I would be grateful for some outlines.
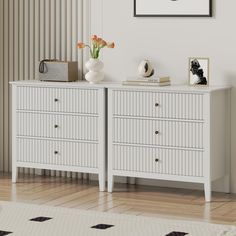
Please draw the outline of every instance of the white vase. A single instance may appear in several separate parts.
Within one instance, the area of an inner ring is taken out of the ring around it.
[[[98,59],[96,59],[90,58],[89,61],[86,62],[85,67],[90,71],[85,75],[85,79],[91,83],[91,84],[98,83],[104,79],[104,72],[102,70],[104,66],[103,62]]]

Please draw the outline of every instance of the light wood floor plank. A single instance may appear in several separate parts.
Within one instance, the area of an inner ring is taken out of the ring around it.
[[[205,221],[215,223],[232,224],[236,224],[236,194],[213,193],[212,203],[205,203],[203,191],[180,189],[156,187],[121,184],[116,184],[115,190],[112,194],[105,192],[99,192],[98,183],[90,181],[83,181],[70,178],[34,176],[24,175],[20,176],[18,183],[14,184],[11,183],[11,177],[8,175],[0,175],[0,201],[10,201],[21,202],[52,206],[56,206],[97,211],[108,212],[124,214],[150,216],[155,217],[174,218],[188,220],[194,220]]]

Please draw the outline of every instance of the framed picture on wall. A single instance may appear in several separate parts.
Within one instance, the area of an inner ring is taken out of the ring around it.
[[[211,17],[212,15],[212,0],[134,0],[134,16],[137,17]]]
[[[189,58],[189,81],[190,85],[197,86],[208,86],[209,84],[209,58],[197,58],[191,57],[193,58]]]

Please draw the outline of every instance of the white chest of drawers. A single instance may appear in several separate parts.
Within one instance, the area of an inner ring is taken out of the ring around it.
[[[94,86],[79,82],[71,83],[56,83],[33,81],[28,81],[24,82],[12,82],[12,150],[13,159],[12,168],[13,182],[17,182],[17,168],[22,167],[44,169],[90,173],[98,174],[100,191],[105,191],[105,87]]]
[[[209,88],[171,87],[155,89],[124,87],[111,87],[108,91],[108,191],[112,193],[113,189],[114,176],[123,176],[189,182],[200,183],[204,184],[206,201],[211,201],[211,184],[215,180],[225,177],[227,191],[229,191],[229,146],[227,142],[227,138],[229,134],[230,89],[226,88]]]

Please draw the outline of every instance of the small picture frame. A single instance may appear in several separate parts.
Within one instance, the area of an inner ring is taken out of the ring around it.
[[[208,58],[193,57],[189,58],[189,84],[192,86],[209,86],[209,58]]]

